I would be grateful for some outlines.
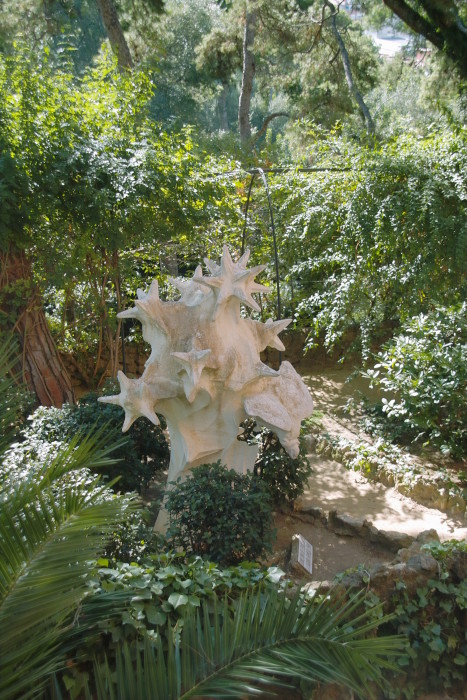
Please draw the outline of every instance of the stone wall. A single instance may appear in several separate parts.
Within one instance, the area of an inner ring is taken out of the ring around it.
[[[355,334],[348,334],[345,343],[332,353],[327,352],[322,344],[311,350],[305,352],[307,329],[302,330],[285,330],[280,337],[285,346],[285,352],[281,353],[282,360],[287,360],[296,368],[313,366],[321,368],[333,367],[340,357],[343,347],[348,347],[355,338]],[[74,388],[78,395],[88,390],[95,388],[93,378],[94,367],[93,358],[77,360],[68,354],[62,353],[62,359],[69,374]],[[128,377],[138,377],[142,375],[145,363],[150,353],[150,348],[143,343],[139,344],[125,343],[125,368],[123,367],[121,346],[119,350],[119,367]],[[279,364],[279,352],[271,348],[267,348],[261,355],[261,360],[277,370]],[[96,376],[110,377],[111,373],[107,368],[109,361],[104,355],[97,368]]]

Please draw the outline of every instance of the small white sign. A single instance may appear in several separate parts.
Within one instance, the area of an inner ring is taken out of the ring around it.
[[[313,557],[313,548],[312,544],[307,541],[303,536],[299,534],[298,537],[298,563],[307,571],[312,575]]]

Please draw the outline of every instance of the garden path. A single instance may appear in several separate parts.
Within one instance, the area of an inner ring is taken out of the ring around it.
[[[392,530],[414,535],[431,528],[436,529],[441,539],[467,539],[467,524],[463,519],[450,516],[438,510],[425,507],[399,493],[396,489],[368,481],[362,473],[349,471],[339,463],[312,452],[309,456],[313,471],[301,501],[301,506],[317,506],[327,511],[334,510],[359,518],[367,518],[379,529]],[[302,372],[303,379],[310,388],[315,404],[315,409],[323,414],[320,423],[323,431],[353,439],[360,437],[372,441],[359,427],[358,418],[353,414],[344,417],[341,410],[348,400],[360,393],[369,396],[370,392],[364,379],[357,377],[346,383],[350,373],[348,369]]]
[[[380,530],[402,532],[414,536],[426,530],[435,529],[441,540],[456,539],[467,539],[467,523],[433,508],[427,508],[404,496],[395,489],[367,480],[363,474],[348,470],[338,462],[310,451],[309,457],[313,470],[304,493],[295,506],[300,510],[316,506],[327,512],[333,510],[356,518],[369,520]],[[394,557],[393,553],[369,543],[357,537],[338,536],[323,525],[306,523],[296,511],[290,514],[277,513],[275,520],[277,535],[275,547],[276,561],[280,565],[285,562],[285,553],[294,534],[302,534],[313,546],[313,581],[331,580],[337,573],[359,565],[369,569],[376,564],[391,561]],[[358,415],[343,415],[341,410],[349,398],[356,397],[359,390],[368,396],[368,388],[362,378],[357,378],[346,384],[350,369],[299,369],[313,396],[321,430],[350,439],[363,438],[372,441],[359,427]]]

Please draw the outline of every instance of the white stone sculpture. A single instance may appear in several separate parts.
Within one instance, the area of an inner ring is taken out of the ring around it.
[[[157,280],[153,281],[148,292],[138,291],[135,307],[119,313],[119,318],[137,318],[142,324],[143,337],[152,347],[142,377],[132,380],[119,371],[120,395],[101,397],[100,401],[120,405],[125,411],[123,431],[127,430],[138,417],[144,416],[155,424],[159,424],[158,413],[165,417],[170,437],[171,455],[167,481],[171,482],[186,475],[193,466],[217,461],[240,472],[253,468],[258,448],[237,439],[242,430],[239,426],[247,418],[254,418],[257,423],[274,431],[288,454],[294,458],[299,452],[299,436],[301,421],[310,415],[313,409],[312,399],[306,386],[289,362],[283,362],[277,372],[260,361],[260,352],[269,346],[281,351],[285,349],[278,335],[289,323],[290,319],[261,322],[241,316],[240,309],[242,304],[259,312],[259,307],[252,294],[271,292],[268,287],[255,283],[254,279],[265,266],[246,268],[249,250],[234,263],[226,245],[219,264],[205,258],[210,275],[204,276],[200,265],[191,280],[170,279],[171,283],[181,292],[179,301],[160,301]],[[155,529],[164,530],[167,515],[161,510]]]

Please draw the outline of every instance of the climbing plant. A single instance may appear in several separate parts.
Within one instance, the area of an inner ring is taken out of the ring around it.
[[[290,172],[270,173],[269,178],[275,211],[285,315],[294,315],[297,323],[311,329],[308,342],[310,347],[321,337],[328,348],[337,345],[349,331],[357,335],[357,344],[367,358],[373,343],[393,330],[404,319],[429,310],[435,304],[451,304],[463,299],[466,289],[467,233],[465,211],[467,156],[465,128],[458,124],[445,125],[423,138],[408,133],[377,145],[358,144],[345,137],[339,128],[327,133],[311,124],[305,124],[311,144],[306,153],[318,170],[314,172]],[[266,249],[269,238],[267,210],[261,203],[262,194],[259,190],[256,225],[261,233],[250,230],[253,241],[261,237],[261,246]]]

